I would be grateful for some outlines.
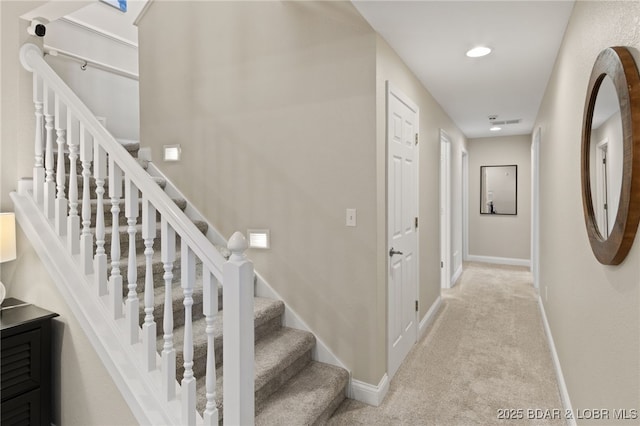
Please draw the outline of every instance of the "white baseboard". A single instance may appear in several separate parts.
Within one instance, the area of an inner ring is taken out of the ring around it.
[[[352,378],[350,390],[348,393],[349,398],[374,406],[379,406],[384,399],[389,389],[389,382],[388,375],[385,373],[377,386],[373,385],[353,379]]]
[[[434,319],[436,315],[439,310],[442,303],[442,299],[439,295],[436,300],[432,305],[419,324],[418,333],[418,341],[422,339],[425,334],[427,329]]]
[[[468,261],[487,263],[516,266],[521,266],[530,267],[531,264],[530,259],[506,258],[500,257],[483,256],[473,255],[469,255],[467,258]]]
[[[544,307],[540,296],[538,298],[538,303],[540,310],[545,331],[553,362],[564,412],[573,413],[572,406],[566,385],[557,353]],[[566,419],[566,421],[568,426],[575,426],[576,422],[575,418]]]
[[[458,268],[453,275],[451,279],[450,286],[450,288],[452,288],[456,285],[455,284],[462,274],[463,270],[463,267],[461,263]]]

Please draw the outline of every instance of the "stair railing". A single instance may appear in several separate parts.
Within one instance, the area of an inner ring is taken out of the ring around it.
[[[130,345],[142,343],[143,355],[135,367],[150,373],[160,368],[162,379],[156,397],[159,405],[181,398],[182,413],[179,423],[217,425],[219,416],[216,404],[216,376],[214,344],[214,319],[218,310],[218,282],[223,285],[224,320],[223,325],[224,424],[254,424],[253,264],[243,255],[248,245],[242,233],[235,233],[228,242],[232,254],[227,262],[208,240],[126,150],[99,122],[92,113],[44,60],[42,51],[35,44],[25,44],[20,51],[20,60],[25,69],[33,73],[33,100],[35,108],[35,161],[33,171],[33,198],[60,238],[66,239],[69,254],[79,259],[79,267],[87,278],[93,276],[96,297],[108,300],[108,308],[113,321],[125,319],[126,327],[122,338]],[[196,410],[196,381],[193,370],[193,341],[192,318],[193,295],[197,260],[202,264],[203,288],[203,312],[206,322],[207,347],[206,366],[206,405],[201,419]],[[185,309],[183,363],[184,371],[180,386],[176,381],[176,352],[173,340],[173,307],[171,287],[178,236],[181,250],[181,284]],[[165,287],[163,321],[163,346],[159,363],[156,348],[152,259],[157,236],[156,219],[160,215],[161,258],[163,265]],[[144,323],[139,327],[139,296],[137,292],[136,235],[139,229],[144,243],[145,270],[144,285]],[[121,258],[119,236],[123,194],[124,198],[124,215],[129,242],[127,260]],[[112,219],[109,255],[105,243],[108,230],[105,225],[104,204],[110,202]],[[96,204],[95,236],[91,228],[91,179],[95,181]],[[128,262],[127,277],[121,277],[120,268],[122,260]],[[123,303],[123,280],[127,283],[128,293]],[[70,178],[66,188],[66,157],[68,161]]]

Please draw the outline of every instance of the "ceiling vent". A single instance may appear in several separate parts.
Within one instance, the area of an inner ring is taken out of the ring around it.
[[[491,124],[494,125],[505,125],[518,124],[523,120],[521,119],[510,119],[512,120],[493,121],[491,121]]]

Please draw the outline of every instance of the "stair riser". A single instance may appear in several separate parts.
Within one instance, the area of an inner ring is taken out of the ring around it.
[[[258,389],[256,390],[255,397],[255,413],[262,409],[267,398],[281,387],[284,383],[297,374],[311,362],[311,350],[308,350],[278,375]]]

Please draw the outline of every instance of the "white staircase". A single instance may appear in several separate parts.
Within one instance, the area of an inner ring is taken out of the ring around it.
[[[12,194],[18,220],[134,413],[140,424],[220,424],[316,424],[325,422],[344,398],[349,375],[345,369],[311,360],[316,339],[310,332],[283,327],[284,304],[278,300],[254,296],[254,265],[243,255],[248,245],[240,232],[229,238],[230,259],[226,260],[204,234],[209,230],[207,222],[190,220],[184,212],[186,200],[168,195],[163,189],[167,181],[144,172],[149,163],[135,158],[139,148],[136,143],[121,144],[113,138],[43,59],[41,50],[29,43],[21,48],[21,62],[33,75],[35,118],[35,158],[32,183],[22,183],[18,192]]]

